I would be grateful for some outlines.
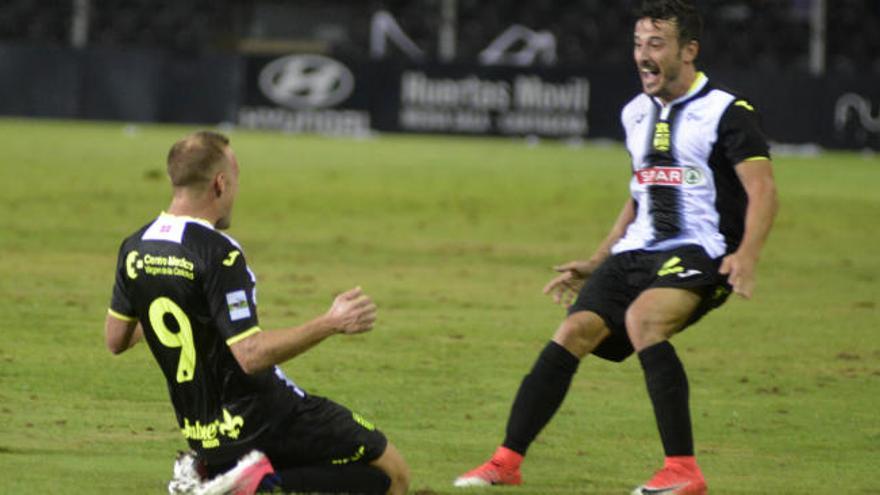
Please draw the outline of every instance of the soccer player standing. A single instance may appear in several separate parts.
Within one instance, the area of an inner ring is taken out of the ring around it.
[[[702,23],[694,5],[688,0],[645,0],[636,17],[633,55],[644,90],[624,107],[621,118],[632,163],[631,194],[607,237],[588,260],[570,262],[555,268],[561,273],[543,289],[558,302],[567,303],[577,296],[566,317],[517,391],[507,424],[505,440],[489,461],[455,479],[456,486],[522,483],[519,468],[529,446],[562,403],[581,359],[590,354],[620,362],[635,352],[640,359],[666,458],[663,467],[633,494],[705,494],[708,487],[694,457],[688,383],[683,365],[669,339],[727,300],[731,290],[748,299],[752,295],[757,262],[777,211],[777,198],[767,143],[760,129],[758,117],[751,103],[716,85],[695,68]]]
[[[358,334],[372,329],[377,307],[358,287],[336,297],[327,313],[297,327],[262,332],[257,318],[256,278],[248,266],[241,245],[220,231],[229,227],[238,188],[239,165],[227,137],[213,132],[198,132],[177,142],[171,149],[166,163],[174,194],[168,210],[124,240],[120,248],[111,304],[105,327],[106,345],[117,355],[144,338],[164,374],[182,434],[197,455],[179,458],[169,490],[173,493],[253,493],[268,474],[284,491],[309,492],[406,493],[409,469],[395,447],[368,420],[329,400],[306,393],[284,375],[277,365],[302,353],[334,334]]]

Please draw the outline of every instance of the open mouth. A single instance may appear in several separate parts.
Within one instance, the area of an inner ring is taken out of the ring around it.
[[[650,66],[643,66],[639,68],[640,77],[645,85],[651,85],[655,84],[659,81],[660,75],[660,71],[658,67]]]

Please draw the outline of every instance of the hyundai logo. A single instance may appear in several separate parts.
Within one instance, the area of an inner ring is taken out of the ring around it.
[[[311,109],[329,107],[341,102],[350,96],[354,88],[354,76],[348,68],[339,62],[330,58],[318,55],[291,55],[274,60],[263,68],[259,77],[259,85],[265,96],[277,104],[296,110]]]

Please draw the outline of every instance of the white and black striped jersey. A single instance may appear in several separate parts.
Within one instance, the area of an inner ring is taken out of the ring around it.
[[[716,258],[732,252],[738,247],[743,234],[747,196],[734,168],[741,162],[769,158],[769,149],[759,123],[759,117],[750,103],[728,91],[714,86],[701,71],[687,94],[665,105],[658,99],[643,93],[637,96],[623,108],[621,118],[626,134],[626,146],[631,157],[633,173],[630,183],[630,191],[636,207],[636,216],[621,239],[612,248],[612,253],[641,249],[648,250],[664,250],[691,244],[702,246],[711,257]]]

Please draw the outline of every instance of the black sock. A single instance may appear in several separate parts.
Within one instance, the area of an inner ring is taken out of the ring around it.
[[[689,390],[687,378],[682,364],[670,342],[665,341],[644,349],[638,354],[645,376],[648,392],[652,402],[658,427],[666,456],[693,456],[693,438],[689,407]]]
[[[351,464],[342,466],[326,466],[322,465],[308,466],[280,469],[276,473],[280,479],[280,487],[284,492],[309,493],[381,494],[386,494],[390,486],[390,478],[380,469],[361,464]]]
[[[550,341],[541,352],[530,373],[524,378],[515,398],[508,421],[503,446],[524,455],[529,446],[539,433],[552,417],[563,401],[579,363],[578,358],[556,342]]]

